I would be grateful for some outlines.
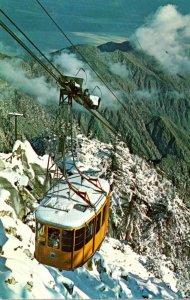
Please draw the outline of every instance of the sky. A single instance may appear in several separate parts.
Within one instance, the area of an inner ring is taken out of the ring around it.
[[[130,38],[139,27],[143,26],[151,16],[161,6],[169,4],[175,5],[180,13],[185,14],[190,13],[190,2],[186,0],[110,0],[102,1],[104,0],[68,0],[70,1],[62,0],[41,0],[41,2],[52,16],[65,31],[74,44],[79,44],[84,43],[98,45],[110,41],[120,42]],[[36,0],[0,0],[0,7],[5,12],[16,22],[43,51],[50,51],[70,46],[68,42],[58,31],[42,10]],[[4,30],[0,29],[0,40],[8,46],[12,46],[16,48],[16,45]],[[1,20],[9,24],[2,15]]]

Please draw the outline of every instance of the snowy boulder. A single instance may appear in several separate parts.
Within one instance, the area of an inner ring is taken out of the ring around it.
[[[1,171],[5,169],[5,165],[3,161],[3,160],[0,159],[0,171]]]
[[[47,154],[43,157],[39,157],[35,152],[28,141],[23,142],[19,141],[16,141],[12,153],[8,154],[0,153],[0,183],[1,189],[9,192],[9,195],[6,200],[13,208],[19,218],[22,219],[28,214],[29,210],[35,207],[34,203],[41,198],[45,191],[49,186],[48,182],[46,179],[46,171],[48,159]],[[4,214],[1,210],[0,214]]]

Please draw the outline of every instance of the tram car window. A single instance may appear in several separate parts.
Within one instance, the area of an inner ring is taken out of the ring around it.
[[[85,243],[87,243],[91,240],[93,236],[94,224],[94,219],[92,220],[87,224],[86,229],[86,238]]]
[[[100,229],[101,219],[101,212],[100,212],[97,217],[96,226],[96,233],[98,233]]]
[[[59,249],[60,245],[60,230],[55,228],[49,228],[48,226],[48,246],[54,248]]]
[[[84,245],[84,238],[85,228],[83,227],[81,228],[77,230],[76,229],[75,236],[75,246],[74,250],[76,251],[81,249]]]
[[[106,204],[103,209],[103,213],[102,222],[102,226],[104,224],[106,217]]]
[[[72,252],[73,246],[74,231],[62,230],[62,251],[68,252]]]

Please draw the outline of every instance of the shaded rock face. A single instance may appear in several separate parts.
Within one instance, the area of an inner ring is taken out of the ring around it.
[[[11,204],[19,218],[21,218],[25,215],[26,211],[26,209],[25,205],[20,196],[16,187],[17,186],[12,185],[8,179],[0,177],[0,182],[2,189],[4,189],[8,190],[10,194],[8,200],[7,198],[7,203],[10,203],[11,201]]]
[[[147,129],[149,132],[152,138],[162,157],[166,157],[167,155],[171,155],[175,156],[180,159],[180,158],[185,161],[187,161],[190,154],[189,144],[190,140],[188,136],[186,136],[185,132],[181,131],[180,134],[175,134],[178,130],[176,126],[170,119],[161,117],[154,117],[147,125]],[[184,143],[185,138],[186,140],[187,147],[184,148],[185,144]]]

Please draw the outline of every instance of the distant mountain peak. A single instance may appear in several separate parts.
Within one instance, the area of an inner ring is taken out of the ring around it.
[[[111,41],[109,42],[108,42],[97,47],[101,50],[99,51],[106,52],[114,52],[115,50],[119,50],[125,52],[127,52],[133,50],[133,46],[132,45],[129,41],[125,41],[120,43],[116,43],[116,42]]]

